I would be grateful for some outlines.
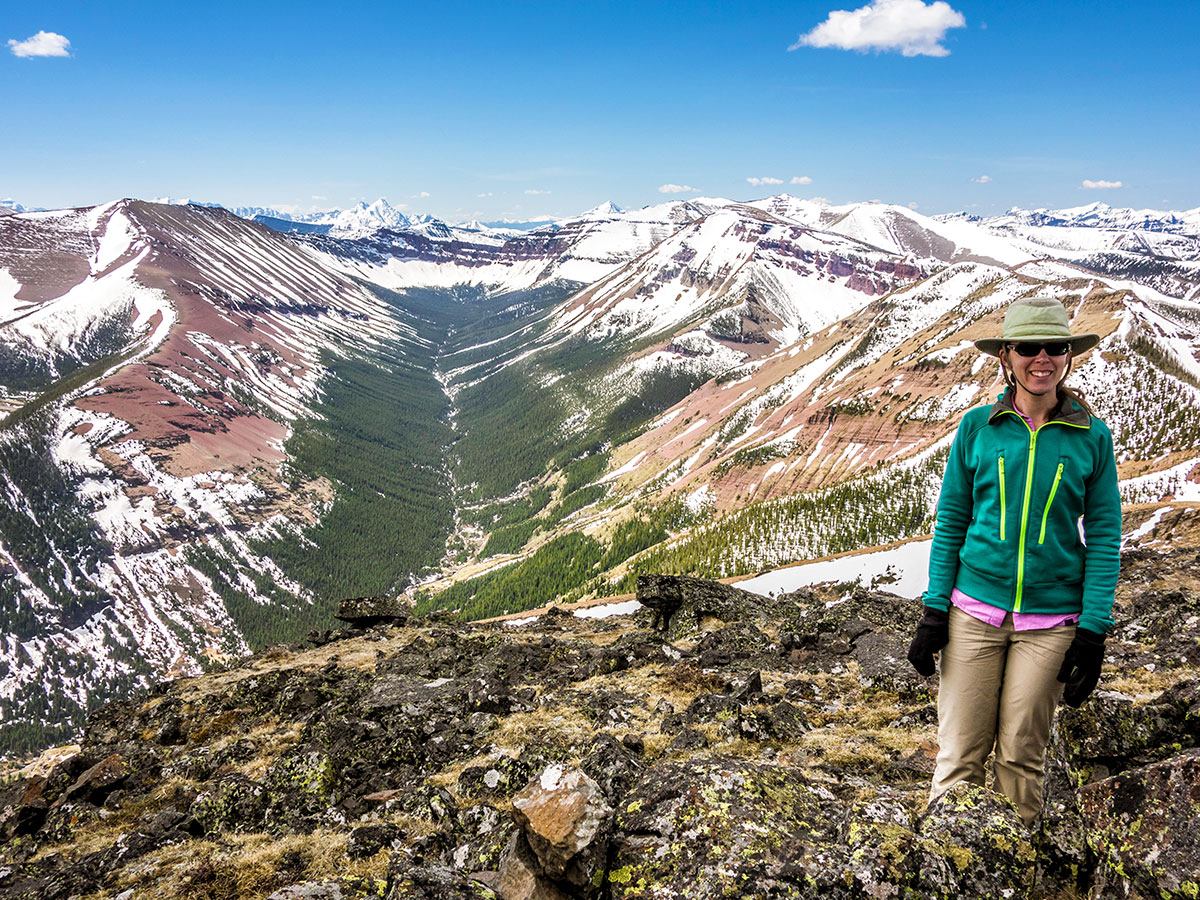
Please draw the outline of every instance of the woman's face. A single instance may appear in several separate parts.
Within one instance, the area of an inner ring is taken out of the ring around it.
[[[1036,356],[1030,357],[1023,356],[1010,347],[1005,347],[1005,362],[1020,387],[1032,396],[1040,396],[1055,392],[1059,383],[1065,377],[1071,357],[1070,352],[1053,357],[1047,353],[1044,347]]]

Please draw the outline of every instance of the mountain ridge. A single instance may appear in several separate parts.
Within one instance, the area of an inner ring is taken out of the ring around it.
[[[0,508],[0,586],[10,607],[0,657],[0,710],[28,735],[46,683],[55,686],[57,734],[66,734],[95,696],[119,694],[156,673],[189,671],[316,627],[350,593],[409,593],[422,609],[440,605],[480,614],[626,590],[639,572],[671,570],[721,576],[927,531],[941,453],[955,417],[996,390],[994,376],[969,342],[996,327],[1008,301],[1035,292],[1061,297],[1081,326],[1105,338],[1075,373],[1116,433],[1128,500],[1191,497],[1199,378],[1191,237],[1168,234],[1175,257],[1075,235],[1057,250],[1040,237],[944,223],[880,203],[833,209],[782,195],[748,204],[685,200],[628,212],[609,207],[536,232],[502,234],[414,225],[353,238],[281,232],[218,208],[122,201],[87,210],[17,214],[0,220],[0,358],[4,499]],[[1102,245],[1108,269],[1134,266],[1118,278],[1087,268]],[[1142,403],[1114,385],[1139,383]]]

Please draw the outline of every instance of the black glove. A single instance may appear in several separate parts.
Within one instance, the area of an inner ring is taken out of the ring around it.
[[[1065,654],[1063,663],[1057,676],[1057,680],[1066,684],[1063,697],[1066,703],[1073,707],[1079,707],[1092,692],[1099,681],[1103,659],[1105,635],[1077,627],[1073,640]]]
[[[934,654],[946,646],[949,640],[949,611],[924,606],[924,615],[916,628],[916,632],[908,651],[907,658],[919,674],[925,677],[933,675],[935,671]]]

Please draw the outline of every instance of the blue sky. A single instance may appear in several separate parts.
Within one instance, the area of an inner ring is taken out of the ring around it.
[[[346,206],[379,197],[451,220],[573,214],[610,199],[625,208],[701,195],[748,199],[785,191],[838,203],[872,199],[911,205],[925,213],[1075,206],[1099,200],[1117,206],[1185,209],[1200,206],[1200,65],[1193,41],[1200,30],[1200,8],[1194,3],[864,1],[772,4],[673,2],[344,3],[256,2],[20,4],[9,1],[0,20],[0,100],[6,139],[0,143],[0,195],[28,206],[86,205],[119,197],[172,197],[303,210]]]

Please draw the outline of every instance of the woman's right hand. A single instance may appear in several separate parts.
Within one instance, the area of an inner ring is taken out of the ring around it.
[[[925,606],[923,616],[919,623],[907,654],[907,658],[919,674],[925,677],[932,676],[936,670],[933,654],[944,648],[949,640],[949,611]]]

